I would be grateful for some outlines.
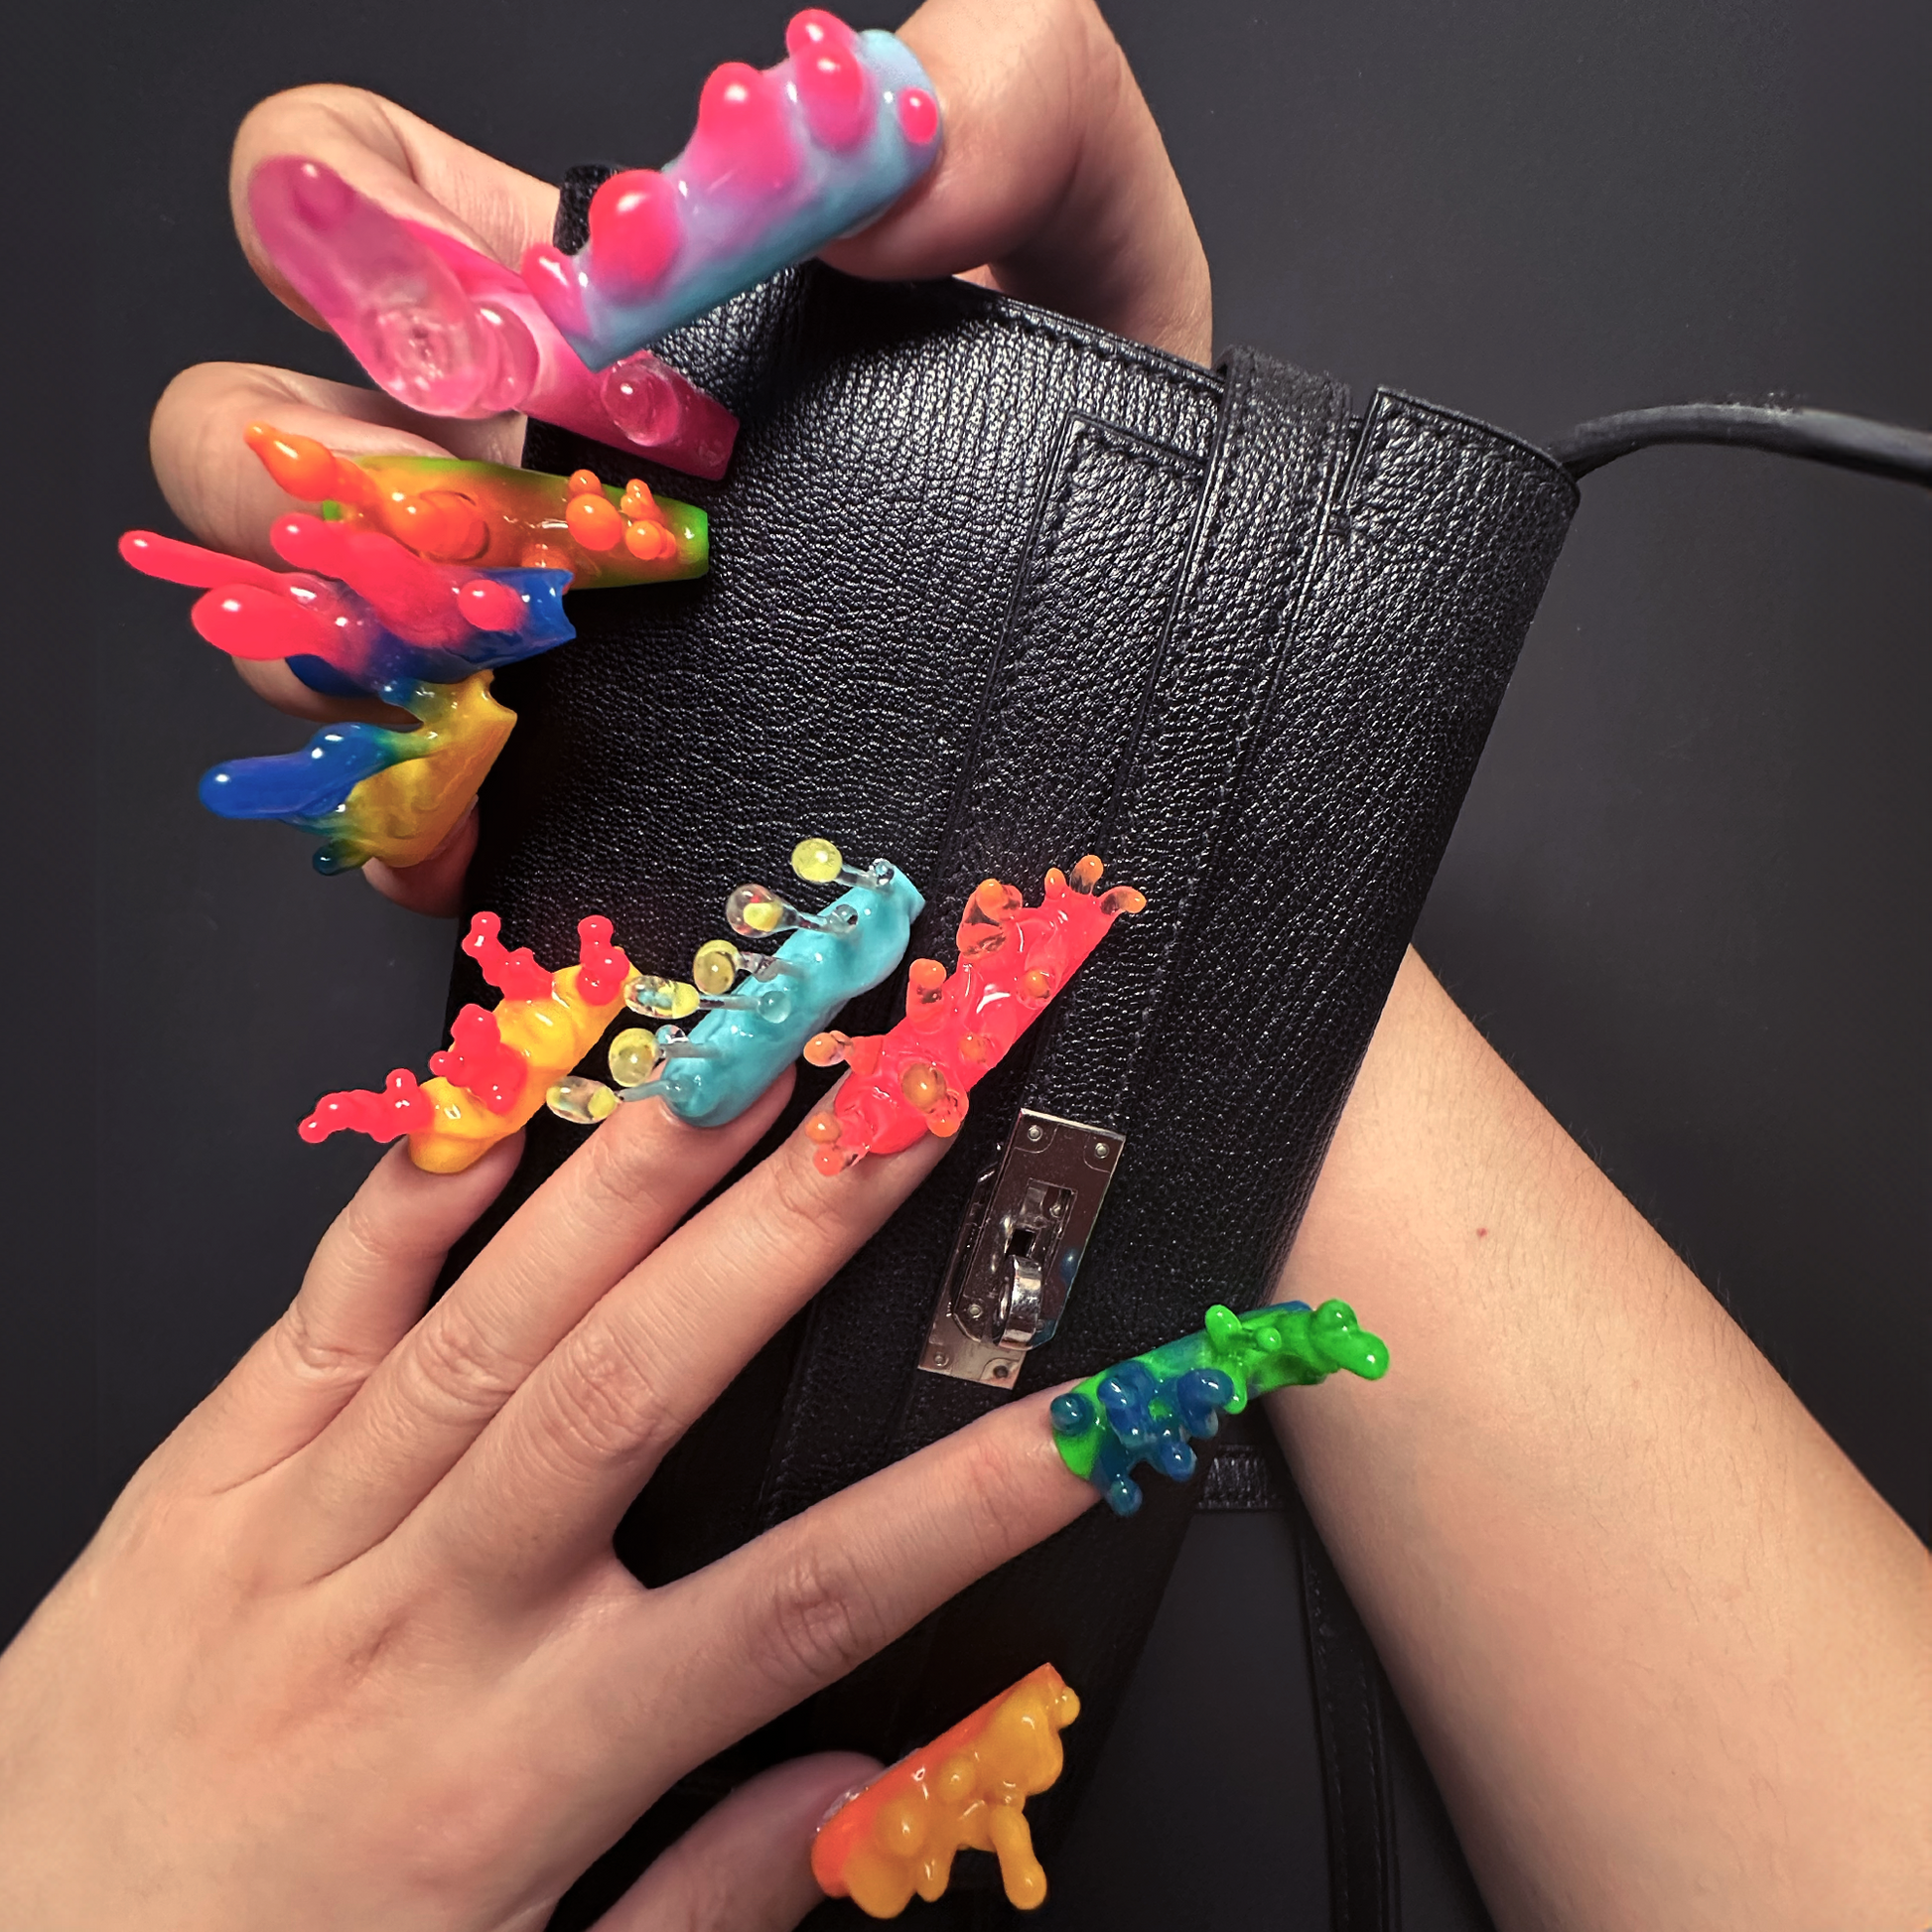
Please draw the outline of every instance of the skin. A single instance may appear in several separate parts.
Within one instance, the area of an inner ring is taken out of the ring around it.
[[[820,1180],[795,1140],[694,1215],[781,1104],[784,1083],[738,1123],[704,1134],[649,1106],[620,1109],[426,1312],[441,1257],[514,1167],[512,1142],[461,1176],[424,1176],[392,1151],[328,1235],[287,1314],[147,1463],[0,1665],[0,1920],[70,1927],[537,1927],[576,1872],[682,1771],[877,1649],[934,1604],[1095,1500],[1058,1462],[1039,1396],[1009,1407],[666,1589],[644,1590],[611,1553],[611,1530],[669,1446],[757,1348],[916,1186],[942,1143]],[[1280,1433],[1439,1777],[1497,1922],[1505,1928],[1923,1926],[1932,1916],[1932,1570],[1925,1553],[1701,1288],[1491,1052],[1412,955],[1398,979],[1278,1293],[1358,1303],[1398,1365],[1374,1390],[1344,1378],[1272,1404]],[[857,273],[966,273],[1191,357],[1210,344],[1208,269],[1157,131],[1106,27],[1082,0],[934,0],[905,26],[947,108],[948,151],[915,198],[832,258]],[[377,395],[279,370],[208,364],[178,377],[156,411],[154,461],[173,505],[203,541],[252,556],[282,499],[239,444],[258,414],[346,450],[405,448],[516,459],[522,422],[427,423]],[[367,93],[318,86],[265,101],[239,131],[234,181],[269,153],[310,153],[387,204],[512,260],[549,229],[555,194]],[[779,1767],[722,1803],[606,1917],[604,1927],[789,1927],[811,1906],[808,1837],[824,1806],[871,1767],[832,1756]],[[373,883],[424,910],[452,904],[475,837],[473,819],[436,858]],[[243,664],[271,698],[317,716],[316,697]]]
[[[1283,1276],[1282,1293],[1312,1302],[1338,1295],[1365,1311],[1390,1345],[1391,1374],[1375,1389],[1338,1375],[1309,1399],[1267,1398],[1290,1461],[1433,1766],[1490,1909],[1501,1928],[1889,1928],[1918,1932],[1932,1921],[1932,1560],[1718,1304],[1496,1056],[1412,953],[1397,980]]]

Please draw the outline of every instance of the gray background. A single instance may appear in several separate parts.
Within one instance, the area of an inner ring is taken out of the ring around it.
[[[13,305],[23,448],[71,454],[13,477],[18,568],[57,587],[14,644],[15,1143],[0,1410],[0,1634],[26,1615],[137,1463],[288,1300],[312,1244],[370,1157],[346,1136],[313,1151],[292,1130],[320,1090],[422,1059],[435,1044],[453,932],[308,870],[297,834],[221,824],[199,809],[194,778],[216,759],[296,746],[306,729],[261,709],[186,625],[187,597],[145,584],[112,559],[118,529],[170,523],[144,463],[145,417],[170,373],[197,358],[256,359],[347,373],[341,355],[258,290],[231,239],[223,190],[230,132],[255,98],[308,78],[359,81],[538,175],[593,156],[652,162],[681,144],[702,73],[721,58],[776,59],[786,5],[522,7],[482,0],[280,9],[197,3],[84,9],[34,31],[78,34],[76,78],[64,90],[25,47],[10,91],[42,124],[17,212],[86,284],[86,303],[40,314],[36,270]],[[1654,452],[1594,478],[1422,924],[1421,949],[1501,1051],[1728,1305],[1830,1430],[1922,1535],[1932,1519],[1924,1214],[1927,501],[1924,492],[1741,453]],[[1214,265],[1218,337],[1454,405],[1537,439],[1603,411],[1689,396],[1772,394],[1932,425],[1927,324],[1932,12],[1920,5],[1391,0],[1295,7],[1121,0],[1109,10],[1165,131]],[[1120,1801],[1211,1683],[1191,1680],[1213,1628],[1267,1643],[1289,1583],[1279,1523],[1255,1518],[1197,1528],[1100,1796]],[[1250,1723],[1205,1763],[1229,1825],[1302,1806],[1286,1869],[1318,1851],[1305,1758]],[[1123,1840],[1096,1826],[1069,1855],[1090,1905],[1180,1910],[1191,1893],[1184,1862],[1125,1876]],[[50,333],[81,353],[69,387],[37,379]],[[1285,1868],[1256,1855],[1225,1905]]]

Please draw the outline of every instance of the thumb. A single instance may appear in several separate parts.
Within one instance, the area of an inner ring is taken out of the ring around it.
[[[664,1853],[596,1926],[594,1932],[660,1932],[668,1925],[694,1932],[789,1932],[823,1897],[809,1867],[815,1829],[835,1802],[873,1777],[880,1768],[876,1760],[851,1753],[826,1753],[790,1761],[757,1776],[730,1794]]]
[[[832,266],[856,275],[891,279],[936,277],[966,270],[1013,295],[1186,356],[1205,360],[1211,345],[1211,292],[1206,258],[1165,144],[1122,51],[1093,0],[926,0],[898,31],[926,69],[943,107],[946,134],[933,170],[876,223],[822,251]]]

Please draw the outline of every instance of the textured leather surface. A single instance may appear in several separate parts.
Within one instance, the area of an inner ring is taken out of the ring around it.
[[[1253,1306],[1291,1236],[1575,503],[1571,483],[1539,453],[1430,406],[1382,394],[1358,422],[1338,386],[1240,350],[1215,374],[962,284],[864,286],[815,265],[779,277],[666,341],[662,351],[742,417],[738,456],[722,483],[700,485],[533,424],[527,462],[645,477],[711,511],[713,572],[705,581],[575,599],[578,642],[498,675],[521,722],[488,784],[470,892],[542,955],[564,952],[578,916],[601,909],[646,969],[679,969],[743,878],[781,880],[785,854],[805,831],[904,864],[933,904],[912,949],[945,952],[962,892],[991,870],[1035,890],[1044,868],[1095,848],[1153,903],[1106,942],[1023,1051],[978,1088],[960,1146],[902,1213],[754,1364],[669,1459],[620,1533],[620,1552],[647,1582],[678,1576],[1002,1399],[913,1368],[964,1197],[1023,1101],[1124,1129],[1125,1158],[1059,1332],[1025,1381],[1074,1376],[1197,1325],[1208,1301]],[[1050,1857],[1157,1607],[1194,1494],[1158,1481],[1131,1523],[1099,1511],[974,1588],[868,1667],[686,1781],[560,1907],[557,1925],[585,1925],[642,1863],[749,1768],[833,1742],[895,1757],[1047,1656],[1083,1693],[1063,1781],[1029,1808]],[[990,1863],[967,1860],[929,1926],[972,1925],[1000,1912]],[[578,1143],[574,1131],[540,1116],[503,1215]],[[852,1032],[890,1024],[902,979],[848,1010]],[[452,1004],[483,991],[460,959]],[[823,1087],[808,1073],[785,1127]]]
[[[1292,1480],[1281,1464],[1279,1452],[1271,1439],[1265,1414],[1256,1409],[1223,1420],[1195,1496],[1195,1510],[1211,1512],[1240,1511],[1280,1512],[1291,1508]]]

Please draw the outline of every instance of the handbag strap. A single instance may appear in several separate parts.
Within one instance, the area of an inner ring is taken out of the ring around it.
[[[1710,444],[1756,449],[1932,487],[1932,433],[1833,411],[1782,406],[1700,401],[1622,412],[1585,423],[1552,446],[1551,452],[1575,480],[1634,451],[1670,444]]]

